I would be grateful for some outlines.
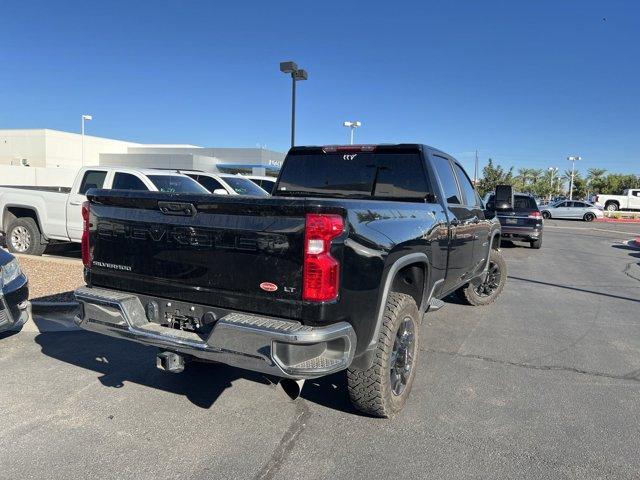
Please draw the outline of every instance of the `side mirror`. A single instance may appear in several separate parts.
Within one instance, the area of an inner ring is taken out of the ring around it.
[[[228,193],[225,189],[219,188],[220,189],[215,189],[212,193],[216,195],[228,195]]]

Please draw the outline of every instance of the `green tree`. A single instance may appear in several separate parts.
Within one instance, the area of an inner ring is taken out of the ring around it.
[[[502,166],[493,164],[493,160],[490,158],[487,165],[483,168],[482,177],[478,182],[478,190],[481,196],[483,196],[488,192],[495,190],[496,185],[506,184],[513,185],[515,181],[513,173],[513,167],[511,167],[506,171]]]
[[[589,189],[594,193],[601,193],[606,185],[606,179],[603,175],[606,173],[606,169],[596,168],[589,168],[587,172],[587,179],[589,183]]]

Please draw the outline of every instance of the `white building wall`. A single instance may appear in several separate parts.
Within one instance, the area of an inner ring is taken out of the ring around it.
[[[82,135],[78,134],[51,130],[46,130],[45,139],[46,144],[45,148],[46,152],[46,166],[51,167],[74,167],[79,168],[83,165],[82,154],[83,148]],[[84,166],[99,165],[99,158],[101,153],[126,153],[129,147],[141,145],[133,142],[123,141],[85,135],[84,138]]]
[[[52,186],[71,187],[77,174],[78,168],[57,168],[35,167],[28,167],[0,165],[0,185],[33,186]]]
[[[143,154],[145,153],[133,154],[101,154],[99,165],[106,166],[124,166],[140,168],[184,169],[194,169],[194,155],[188,154]]]
[[[0,130],[0,165],[21,165],[21,160],[24,159],[33,167],[42,167],[46,166],[45,140],[45,130],[18,130]]]

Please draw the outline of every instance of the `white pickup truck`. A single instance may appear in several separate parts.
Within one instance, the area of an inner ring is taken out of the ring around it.
[[[49,243],[57,241],[80,243],[83,229],[81,206],[86,199],[85,193],[92,188],[96,188],[209,194],[209,192],[193,179],[176,171],[141,169],[122,167],[96,167],[83,167],[78,173],[71,188],[65,187],[9,186],[0,186],[0,233],[4,233],[7,248],[12,252],[36,255],[41,255]]]
[[[606,195],[598,194],[595,198],[595,204],[609,211],[626,210],[640,210],[640,189],[627,189],[623,191],[622,195]]]

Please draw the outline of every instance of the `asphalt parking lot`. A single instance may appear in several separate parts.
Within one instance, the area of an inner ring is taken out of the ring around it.
[[[640,282],[624,273],[629,264],[640,262],[640,252],[619,243],[640,233],[640,226],[586,223],[547,221],[543,247],[538,251],[506,244],[503,249],[509,266],[509,280],[501,297],[492,306],[472,308],[449,299],[445,308],[425,317],[420,367],[407,409],[392,421],[361,417],[350,407],[342,374],[307,383],[301,400],[285,402],[262,376],[219,365],[198,365],[177,376],[156,370],[154,349],[85,332],[23,333],[0,337],[0,478],[112,478],[135,479],[176,478],[532,478],[640,478]]]

